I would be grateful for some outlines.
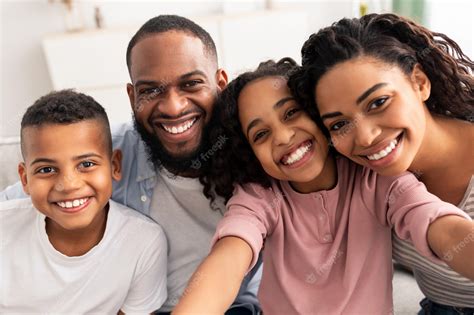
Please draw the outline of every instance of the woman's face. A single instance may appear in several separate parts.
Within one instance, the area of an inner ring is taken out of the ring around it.
[[[255,80],[244,87],[238,99],[239,118],[243,132],[266,173],[275,178],[300,183],[306,183],[314,179],[321,173],[328,154],[328,145],[327,140],[321,131],[305,111],[296,103],[287,86],[286,80],[281,77],[274,76]]]
[[[337,64],[322,76],[315,88],[315,100],[324,123],[330,133],[333,144],[340,153],[357,163],[371,168],[382,175],[396,175],[408,170],[420,149],[425,132],[426,117],[429,113],[424,105],[424,101],[429,98],[430,88],[430,82],[418,65],[409,77],[397,66],[385,63],[377,59],[364,56]]]

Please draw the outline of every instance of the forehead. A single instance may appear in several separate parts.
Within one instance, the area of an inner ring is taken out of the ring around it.
[[[273,76],[275,77],[267,77],[253,81],[246,85],[241,92],[238,99],[239,115],[242,121],[247,119],[251,119],[255,116],[260,116],[265,117],[264,113],[270,110],[273,111],[273,105],[283,98],[291,95],[285,79],[281,77]]]
[[[134,47],[131,52],[131,75],[134,82],[138,80],[171,80],[183,74],[196,70],[200,70],[206,73],[214,69],[217,70],[217,66],[212,55],[206,51],[204,45],[199,38],[180,31],[169,31],[167,32],[151,35],[141,39]]]
[[[376,84],[381,83],[398,84],[407,78],[398,67],[370,57],[359,58],[339,63],[333,67],[321,77],[315,88],[315,95],[317,99],[318,105],[337,99],[345,100],[349,102],[355,102],[355,99],[368,89]]]
[[[104,126],[97,120],[88,120],[70,124],[47,124],[39,126],[29,126],[24,128],[22,132],[22,146],[25,159],[30,159],[38,157],[47,157],[57,159],[61,159],[93,152],[97,154],[105,155],[107,152],[106,136],[104,136]]]

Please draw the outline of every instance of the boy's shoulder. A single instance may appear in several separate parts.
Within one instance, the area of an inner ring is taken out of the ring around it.
[[[122,232],[129,231],[127,232],[135,231],[139,232],[142,236],[145,233],[164,235],[164,233],[160,225],[148,217],[135,210],[124,205],[116,202],[112,200],[109,200],[110,209],[108,210],[114,212],[114,214],[118,219],[112,221],[111,220],[112,224],[119,224]]]

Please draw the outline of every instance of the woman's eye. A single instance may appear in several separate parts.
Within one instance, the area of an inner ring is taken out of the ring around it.
[[[44,174],[48,174],[54,172],[54,168],[50,167],[42,167],[44,168],[40,168],[37,172],[37,173]]]
[[[369,110],[375,109],[382,106],[383,105],[384,105],[388,98],[386,97],[382,98],[377,99],[369,105]]]
[[[331,131],[338,131],[348,124],[348,122],[346,121],[340,121],[338,122],[337,122],[331,125],[328,129]]]

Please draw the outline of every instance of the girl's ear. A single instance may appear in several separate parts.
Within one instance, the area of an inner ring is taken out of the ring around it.
[[[416,91],[418,92],[422,101],[426,101],[429,98],[431,90],[431,83],[428,77],[423,70],[420,64],[416,64],[412,72],[411,77],[412,82],[415,90]]]

